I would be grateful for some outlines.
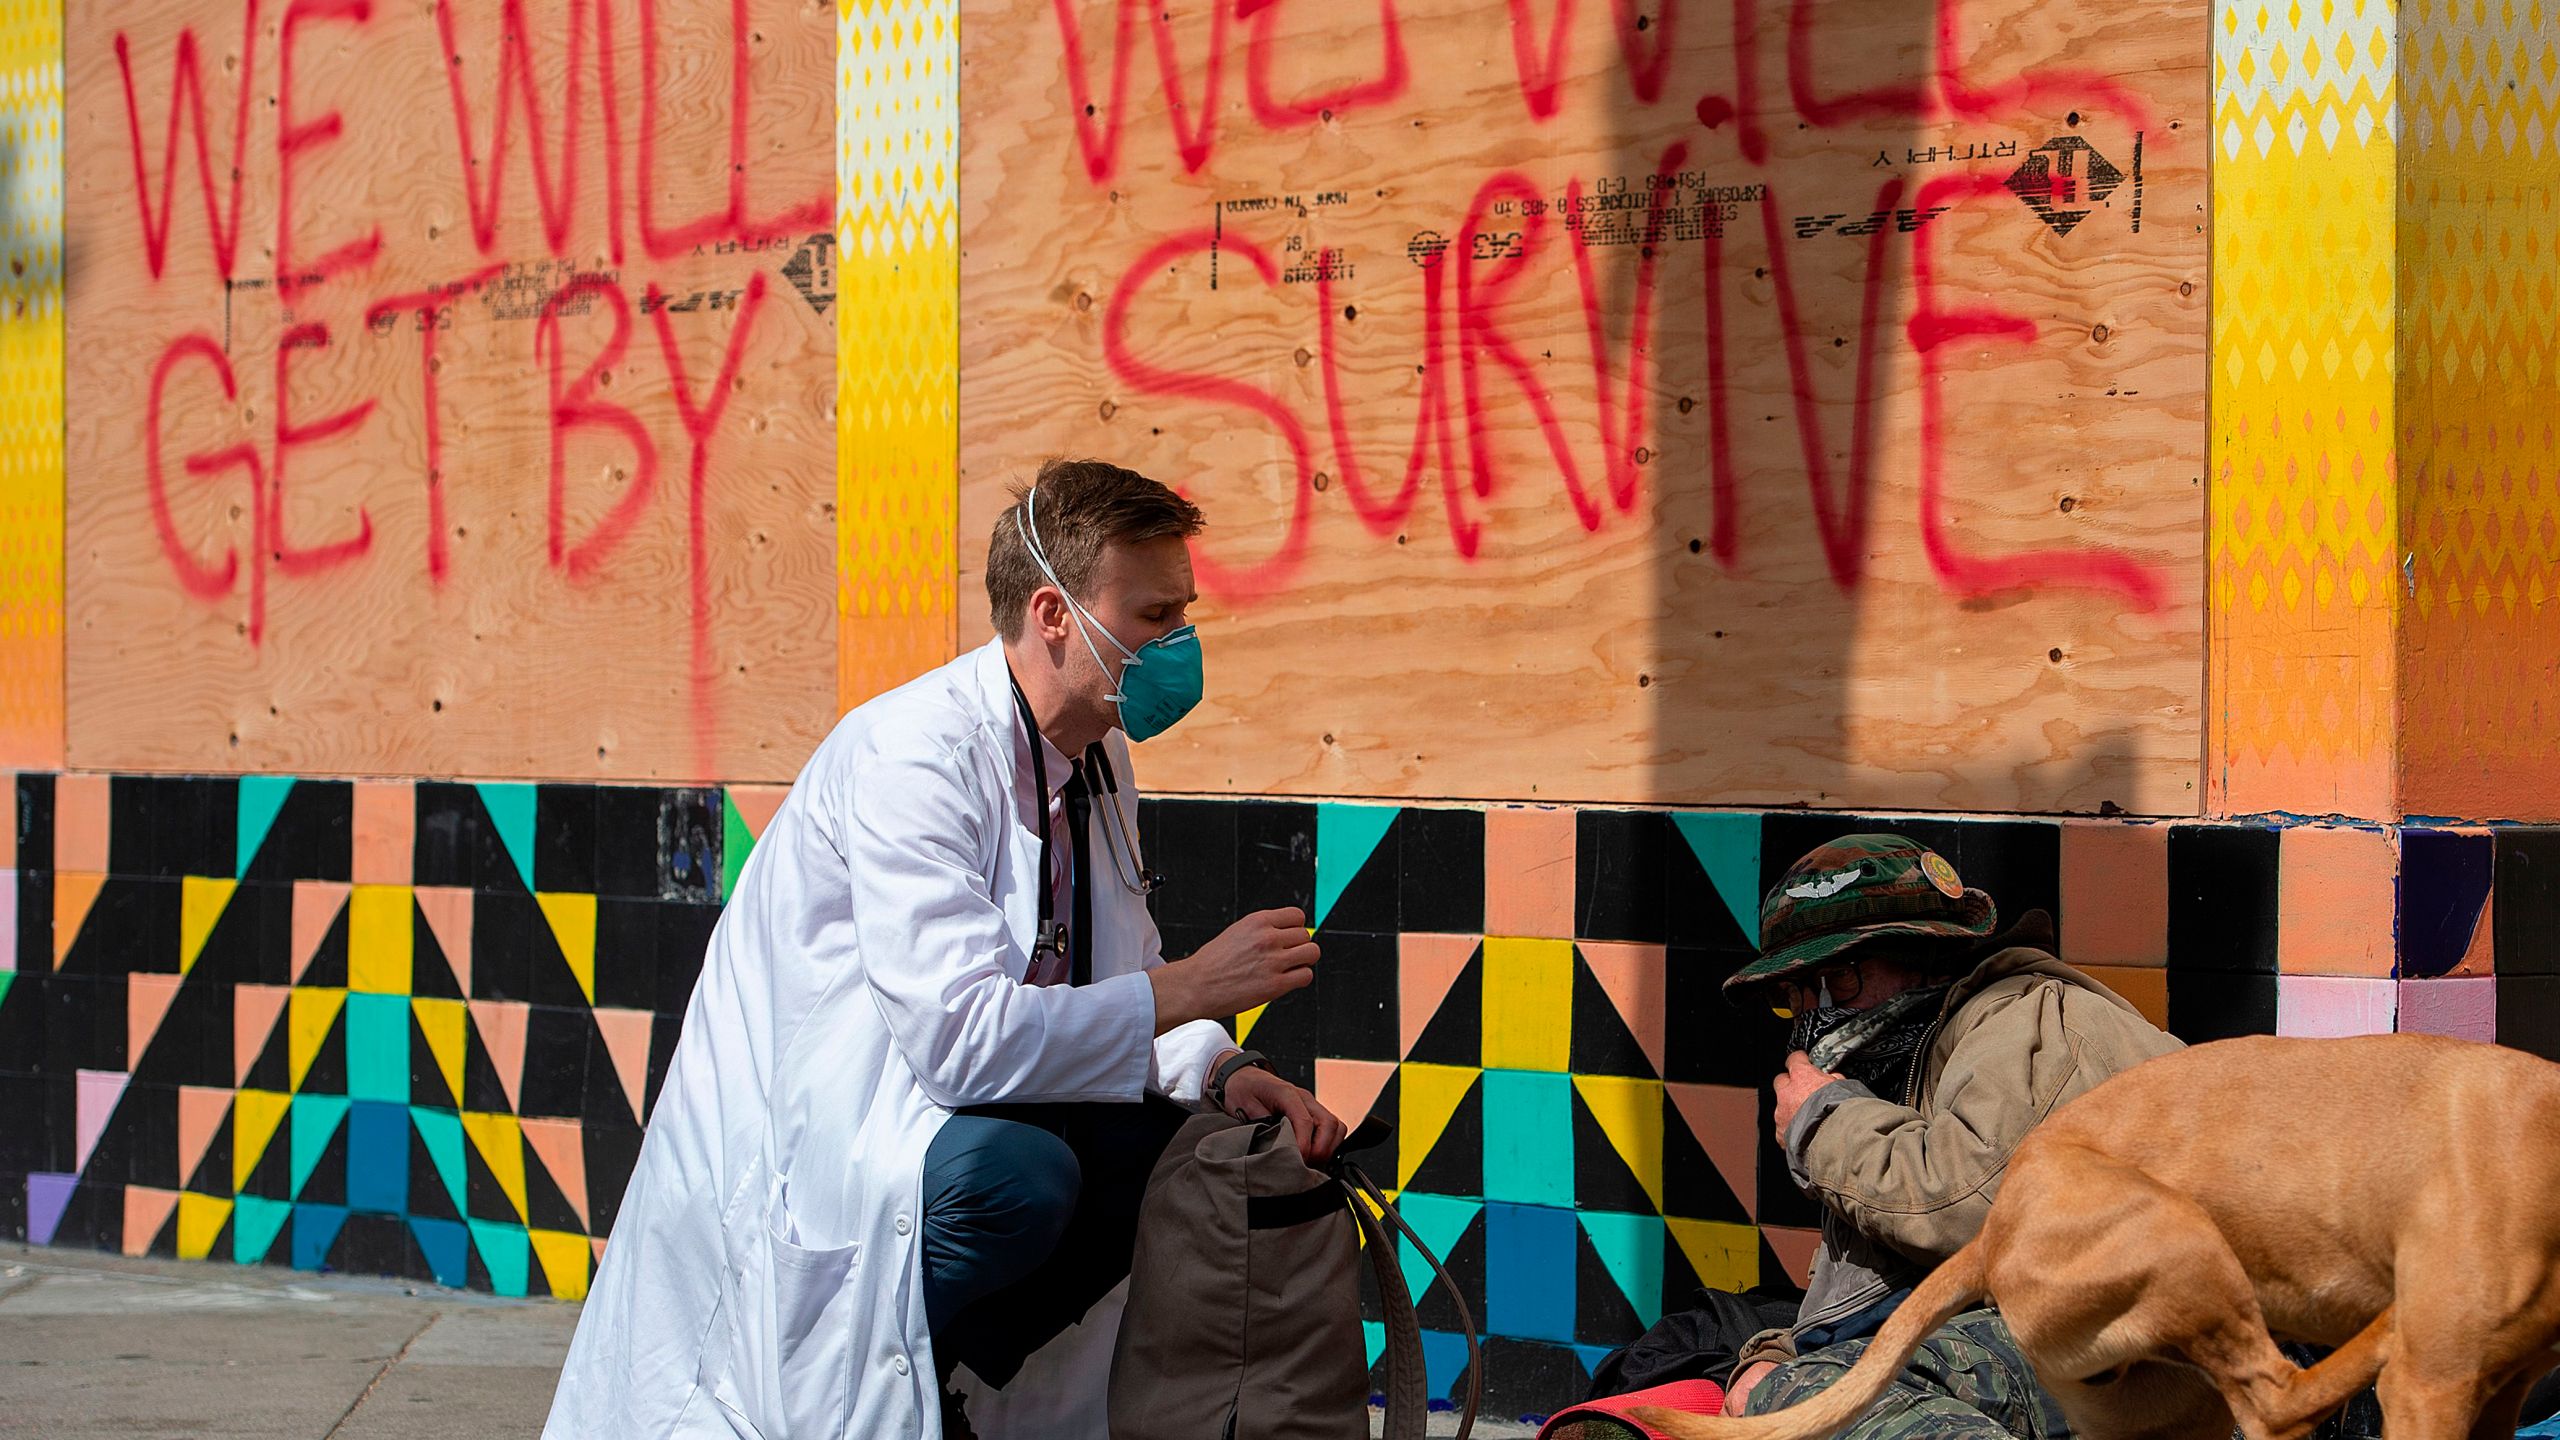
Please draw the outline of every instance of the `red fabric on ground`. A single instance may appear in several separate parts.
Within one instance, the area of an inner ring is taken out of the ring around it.
[[[1631,1419],[1634,1409],[1655,1408],[1702,1416],[1721,1415],[1724,1390],[1716,1381],[1688,1380],[1576,1405],[1557,1414],[1541,1429],[1540,1440],[1621,1440],[1625,1437],[1662,1440],[1659,1434]]]

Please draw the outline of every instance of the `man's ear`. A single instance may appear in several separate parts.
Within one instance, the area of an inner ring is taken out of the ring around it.
[[[1066,638],[1066,630],[1072,623],[1065,600],[1056,586],[1044,583],[1034,591],[1027,604],[1027,616],[1030,630],[1044,640],[1061,641]]]

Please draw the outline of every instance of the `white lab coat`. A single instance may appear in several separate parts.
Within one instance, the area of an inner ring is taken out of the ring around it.
[[[558,1386],[547,1439],[940,1440],[940,1414],[922,1290],[921,1164],[952,1109],[1001,1101],[1135,1102],[1150,1090],[1196,1106],[1207,1066],[1229,1041],[1221,1025],[1200,1020],[1157,1038],[1149,969],[1162,961],[1148,907],[1112,874],[1097,806],[1091,844],[1095,982],[1083,988],[1022,985],[1036,920],[1039,847],[1027,745],[1000,643],[992,643],[850,713],[818,748],[752,853],[714,936],[646,1137]],[[1134,835],[1136,798],[1124,736],[1106,740],[1121,783],[1117,802]],[[1052,795],[1067,780],[1067,756],[1045,750]],[[1108,1378],[1083,1366],[1096,1414]]]

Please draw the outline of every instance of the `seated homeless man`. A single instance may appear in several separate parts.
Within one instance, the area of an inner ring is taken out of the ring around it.
[[[657,1440],[661,1437],[923,1440],[968,1429],[947,1384],[958,1363],[997,1387],[1127,1275],[1144,1182],[1175,1129],[1203,1101],[1242,1116],[1286,1115],[1310,1161],[1330,1155],[1344,1129],[1308,1095],[1236,1049],[1219,1021],[1311,983],[1318,952],[1298,910],[1249,914],[1188,959],[1163,962],[1134,836],[1137,801],[1127,743],[1161,733],[1199,700],[1201,672],[1188,541],[1204,524],[1197,508],[1155,481],[1100,462],[1051,462],[996,522],[986,573],[997,640],[851,712],[817,749],[756,847],[720,920],[544,1431],[551,1440]],[[1102,1405],[1108,1375],[1090,1375],[1094,1406]]]
[[[2051,918],[2033,911],[1998,937],[1993,899],[1963,885],[1947,860],[1913,841],[1893,835],[1849,835],[1799,859],[1763,901],[1760,956],[1724,983],[1737,1003],[1771,1005],[1793,1021],[1785,1073],[1775,1079],[1774,1126],[1792,1178],[1822,1206],[1822,1238],[1794,1326],[1726,1339],[1738,1355],[1725,1405],[1728,1414],[1784,1409],[1835,1381],[1921,1277],[1978,1232],[2013,1149],[2051,1110],[2126,1068],[2181,1047],[2117,996],[2055,958]],[[2058,1440],[2068,1431],[1993,1310],[1960,1315],[1926,1343],[1889,1400],[1844,1434],[1855,1440],[1932,1436]]]

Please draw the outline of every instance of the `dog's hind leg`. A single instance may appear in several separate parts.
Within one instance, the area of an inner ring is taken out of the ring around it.
[[[2530,1234],[2530,1248],[2515,1233],[2523,1226],[2548,1227],[2554,1223],[2522,1197],[2486,1199],[2413,1235],[2397,1256],[2396,1324],[2380,1389],[2386,1431],[2393,1440],[2512,1434],[2527,1391],[2553,1363],[2552,1337],[2560,1331],[2560,1281],[2549,1270],[2547,1234]],[[2545,1268],[2519,1263],[2521,1250]]]
[[[2483,1379],[2476,1366],[2431,1367],[2406,1355],[2396,1355],[2384,1369],[2378,1387],[2385,1434],[2392,1440],[2464,1440],[2481,1432],[2489,1411],[2504,1394],[2484,1400],[2481,1390]],[[2508,1436],[2512,1436],[2514,1412],[2509,1410]],[[2522,1393],[2514,1395],[2515,1408],[2521,1409]]]
[[[2439,1437],[2466,1437],[2470,1440],[2507,1440],[2514,1435],[2529,1390],[2552,1367],[2545,1346],[2552,1319],[2541,1304],[2499,1319],[2487,1318],[2491,1305],[2477,1298],[2488,1289],[2485,1276],[2464,1277],[2470,1284],[2450,1279],[2448,1262],[2429,1289],[2405,1291],[2399,1309],[2405,1323],[2393,1342],[2380,1387],[2386,1433],[2394,1440],[2435,1440]]]
[[[2007,1221],[1989,1278],[2004,1315],[2050,1387],[2077,1382],[2091,1411],[2109,1407],[2107,1382],[2140,1361],[2177,1361],[2203,1373],[2249,1440],[2294,1440],[2371,1378],[2370,1369],[2325,1405],[2319,1403],[2347,1365],[2319,1373],[2302,1371],[2283,1356],[2268,1333],[2255,1288],[2222,1234],[2199,1204],[2140,1170],[2086,1146],[2029,1141],[2006,1183],[1992,1225]],[[2172,1422],[2205,1424],[2202,1410],[2179,1405]],[[2140,1409],[2129,1391],[2122,1404]]]

